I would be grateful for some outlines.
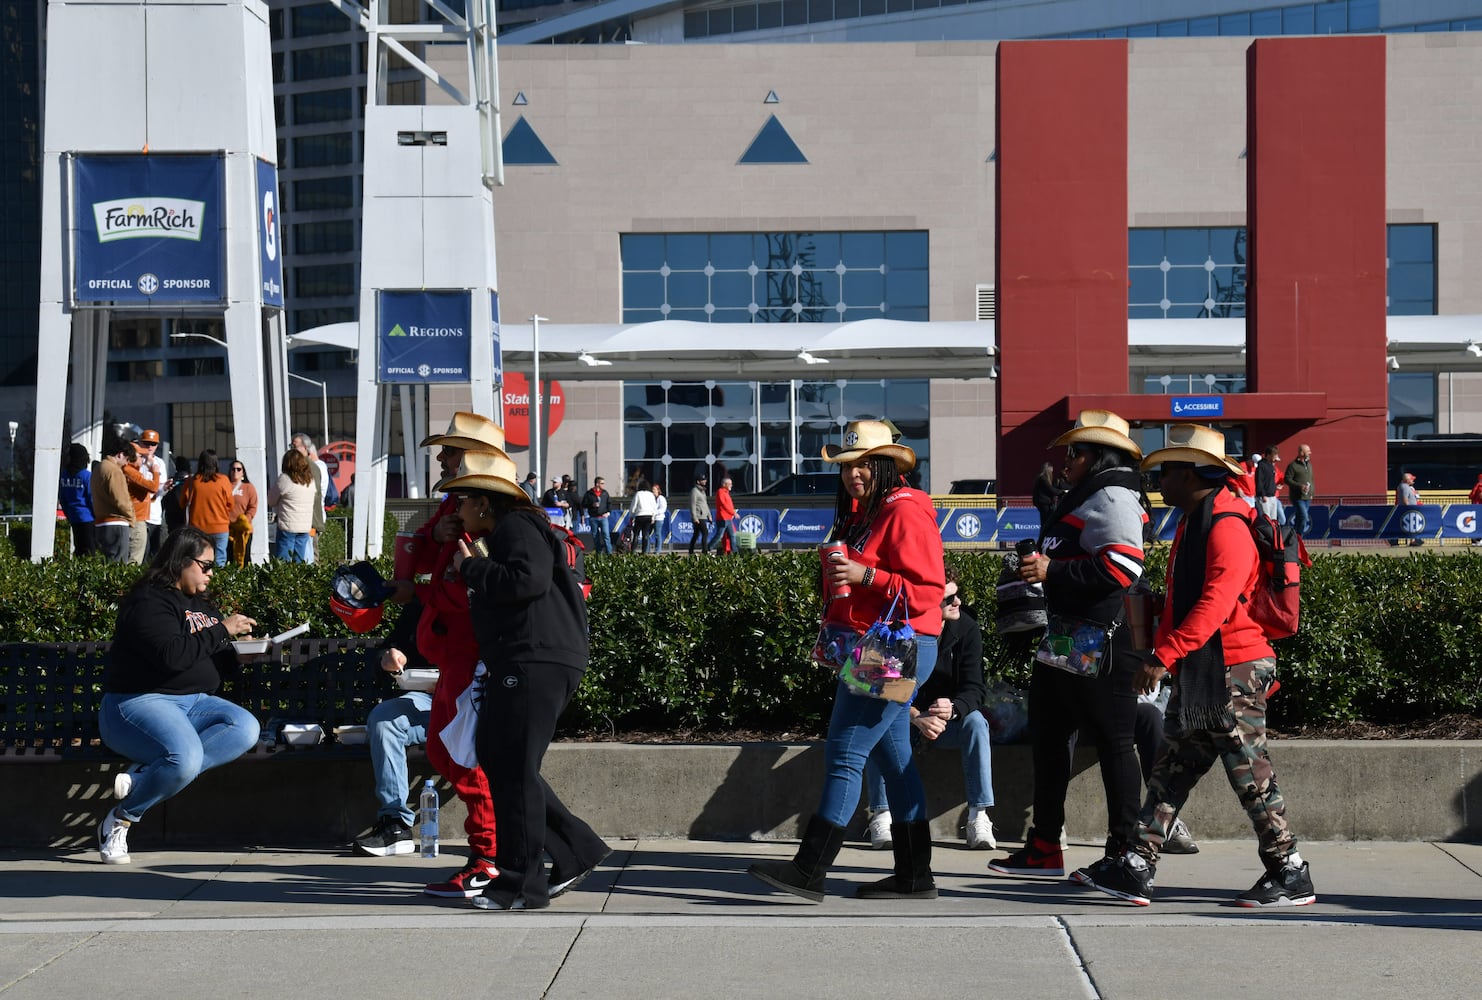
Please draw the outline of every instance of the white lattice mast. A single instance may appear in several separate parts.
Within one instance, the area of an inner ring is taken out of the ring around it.
[[[145,316],[218,315],[224,317],[237,452],[258,482],[269,481],[287,444],[288,400],[276,191],[276,150],[268,11],[262,0],[50,0],[48,5],[42,199],[43,209],[32,553],[37,561],[52,554],[69,361],[72,365],[72,437],[96,457],[101,443],[110,315],[121,312]],[[251,545],[254,561],[266,559],[266,510],[260,504]],[[144,219],[166,220],[158,226],[141,226]]]
[[[424,23],[398,24],[388,22],[389,3],[373,0],[365,7],[347,0],[331,0],[366,30],[373,57],[369,61],[365,108],[357,408],[357,498],[351,547],[356,558],[380,554],[390,439],[391,390],[399,389],[410,496],[419,491],[416,473],[426,462],[411,451],[427,432],[426,376],[397,384],[385,377],[379,362],[381,293],[426,291],[467,292],[471,302],[468,375],[474,411],[496,419],[497,358],[494,343],[496,277],[492,187],[502,183],[493,0],[469,0],[467,18],[439,0],[423,0]],[[388,104],[387,76],[392,53],[454,101],[450,104]],[[430,44],[460,44],[467,48],[467,91],[428,64],[416,50]]]

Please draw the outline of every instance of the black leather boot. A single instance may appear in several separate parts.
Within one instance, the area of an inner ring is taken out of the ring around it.
[[[856,898],[869,899],[936,899],[938,894],[930,868],[932,842],[928,820],[891,824],[895,865],[895,874],[884,879],[861,887],[856,891]]]
[[[813,902],[823,901],[826,874],[843,845],[845,830],[814,815],[810,818],[797,853],[792,860],[759,862],[748,868],[749,874],[774,888],[793,894]]]

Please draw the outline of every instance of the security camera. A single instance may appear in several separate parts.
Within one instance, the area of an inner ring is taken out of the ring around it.
[[[1400,364],[1396,356],[1391,355],[1386,357],[1386,365],[1389,371],[1398,371],[1400,367]]]
[[[1468,353],[1476,357],[1482,357],[1482,345],[1475,342],[1472,342],[1468,344],[1466,349]]]

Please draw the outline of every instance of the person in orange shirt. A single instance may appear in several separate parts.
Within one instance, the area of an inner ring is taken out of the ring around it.
[[[246,564],[253,532],[253,522],[258,506],[258,494],[255,486],[251,484],[245,466],[240,459],[232,459],[229,465],[228,476],[231,483],[232,508],[229,529],[229,556],[233,565],[240,567]]]
[[[181,499],[187,510],[188,524],[197,528],[211,537],[214,545],[216,566],[224,565],[226,561],[230,525],[232,518],[232,482],[220,472],[218,458],[214,450],[208,449],[202,452],[197,463],[197,472],[186,484]]]
[[[143,564],[148,545],[147,521],[154,496],[160,489],[161,481],[157,473],[148,462],[150,455],[149,449],[137,443],[129,443],[129,461],[122,467],[135,517],[134,522],[130,525],[128,562],[137,565]]]

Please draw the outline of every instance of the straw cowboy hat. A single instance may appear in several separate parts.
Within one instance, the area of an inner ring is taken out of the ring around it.
[[[1234,475],[1241,475],[1245,472],[1238,463],[1225,456],[1225,441],[1222,433],[1208,426],[1189,423],[1179,423],[1169,427],[1166,438],[1167,445],[1148,455],[1141,463],[1141,469],[1147,471],[1166,462],[1187,462],[1199,467],[1218,467]]]
[[[1141,448],[1129,437],[1130,425],[1127,421],[1111,411],[1098,409],[1089,409],[1080,411],[1074,427],[1055,439],[1048,447],[1052,448],[1079,443],[1101,445],[1120,449],[1127,452],[1136,460],[1142,457]]]
[[[871,455],[880,454],[890,457],[902,473],[908,471],[916,465],[916,457],[914,451],[908,447],[894,443],[893,428],[885,422],[868,420],[849,423],[844,432],[842,446],[825,445],[821,454],[824,461],[832,463],[853,463]]]
[[[421,442],[420,447],[427,447],[435,445],[467,450],[486,451],[492,449],[502,451],[505,445],[504,431],[490,419],[471,412],[455,412],[446,433],[427,437]]]
[[[505,494],[529,503],[529,497],[517,482],[518,473],[514,461],[501,450],[489,450],[475,451],[469,450],[463,454],[458,474],[440,485],[441,489],[447,492],[479,490]]]

